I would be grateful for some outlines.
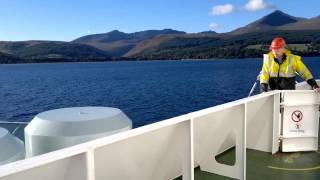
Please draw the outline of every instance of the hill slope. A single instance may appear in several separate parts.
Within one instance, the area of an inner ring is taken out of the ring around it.
[[[292,50],[300,55],[311,56],[320,56],[320,30],[293,31],[273,30],[275,31],[259,32],[255,32],[239,35],[216,37],[205,37],[201,38],[197,37],[175,37],[162,42],[154,46],[147,48],[142,51],[137,51],[138,53],[134,54],[130,54],[130,58],[145,59],[197,59],[220,58],[237,58],[256,57],[260,57],[268,51],[269,44],[275,36],[280,36],[284,37]]]
[[[111,58],[106,52],[99,50],[91,46],[80,44],[70,43],[66,42],[50,41],[28,41],[12,42],[8,42],[2,41],[0,44],[0,52],[18,58],[20,62],[50,62],[71,61],[73,62],[78,61],[97,61],[106,60]]]
[[[247,33],[261,31],[267,31],[281,29],[281,26],[284,26],[289,24],[293,24],[299,22],[307,20],[304,18],[295,17],[278,10],[277,10],[273,12],[264,17],[245,26],[237,29],[227,34],[234,35],[244,34]]]
[[[107,33],[90,35],[81,37],[76,39],[71,42],[76,43],[78,43],[90,45],[106,52],[113,56],[117,56],[118,57],[122,56],[127,53],[132,49],[139,43],[145,40],[148,40],[158,36],[165,35],[178,35],[185,34],[185,32],[173,30],[171,29],[166,29],[162,30],[151,30],[143,31],[132,33],[124,33],[117,30],[112,31]]]

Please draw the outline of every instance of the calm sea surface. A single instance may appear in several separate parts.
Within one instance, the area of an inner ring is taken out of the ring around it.
[[[150,61],[128,62],[84,63],[35,64],[0,65],[0,120],[17,121],[29,121],[37,114],[44,111],[58,108],[80,106],[107,106],[119,108],[125,112],[133,121],[135,127],[141,126],[190,112],[246,97],[256,78],[262,63],[262,59],[243,59],[239,60],[223,60],[215,61],[211,60],[191,61]],[[320,57],[303,59],[316,78],[320,78]]]

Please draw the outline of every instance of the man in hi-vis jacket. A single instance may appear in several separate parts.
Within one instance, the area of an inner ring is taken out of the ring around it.
[[[268,54],[264,54],[264,60],[260,76],[260,86],[262,92],[267,92],[269,86],[271,90],[294,90],[296,81],[294,80],[297,72],[316,92],[320,93],[320,89],[318,85],[314,79],[311,73],[302,61],[300,56],[292,54],[289,50],[285,49],[286,43],[284,39],[280,37],[276,37],[278,38],[274,38],[271,44],[270,49],[271,50]]]

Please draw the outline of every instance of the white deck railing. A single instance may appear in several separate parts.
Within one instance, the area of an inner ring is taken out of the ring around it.
[[[173,179],[182,175],[184,180],[194,180],[194,167],[199,165],[202,170],[238,179],[246,179],[246,148],[254,149],[267,152],[275,152],[278,148],[280,97],[281,90],[266,93],[224,104],[191,113],[110,136],[27,159],[0,166],[0,180],[18,180],[25,179],[40,180],[44,179],[49,180],[160,180]],[[236,160],[233,166],[217,163],[215,156],[236,145]],[[285,91],[289,93],[313,93],[313,91]]]

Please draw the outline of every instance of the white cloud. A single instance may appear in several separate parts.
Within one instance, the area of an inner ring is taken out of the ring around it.
[[[264,9],[271,7],[271,6],[266,3],[262,0],[249,0],[245,6],[244,9],[248,11],[256,11]]]
[[[234,10],[234,6],[230,4],[224,4],[226,5],[221,5],[215,6],[210,10],[209,14],[212,15],[222,15],[232,13]]]
[[[210,23],[209,26],[210,31],[211,30],[215,30],[219,28],[219,25],[216,23]]]

